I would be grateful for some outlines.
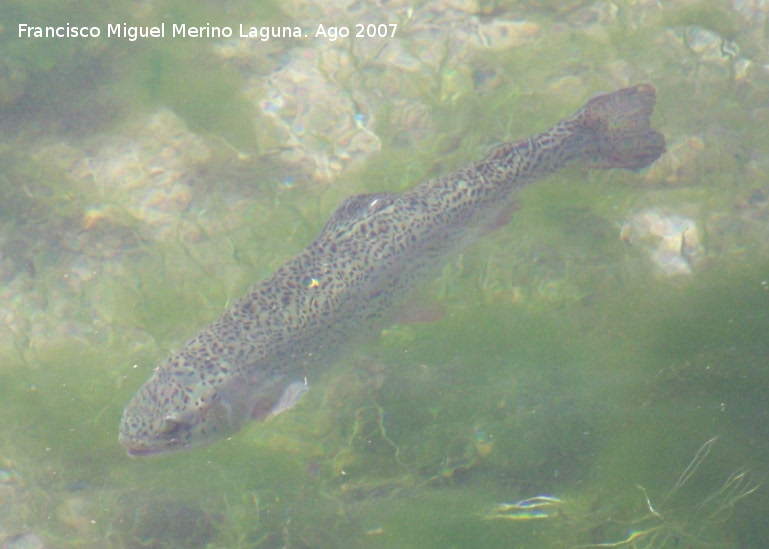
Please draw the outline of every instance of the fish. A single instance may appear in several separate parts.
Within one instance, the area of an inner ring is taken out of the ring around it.
[[[226,309],[216,320],[196,333],[185,345],[162,361],[125,406],[119,426],[119,441],[131,457],[158,455],[199,447],[231,436],[251,421],[262,421],[292,408],[309,388],[309,382],[338,360],[342,352],[358,341],[370,339],[395,322],[423,284],[436,276],[451,255],[507,222],[517,207],[517,191],[576,162],[587,168],[639,170],[650,165],[665,152],[665,137],[649,125],[657,94],[651,84],[640,84],[590,98],[576,113],[533,137],[496,146],[484,157],[450,173],[421,183],[405,193],[380,192],[349,197],[336,209],[312,243]]]

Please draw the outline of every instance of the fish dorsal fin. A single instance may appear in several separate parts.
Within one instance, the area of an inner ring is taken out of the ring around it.
[[[400,196],[396,193],[384,192],[382,193],[362,194],[349,197],[343,201],[324,226],[320,233],[319,237],[323,237],[336,234],[350,230],[357,223],[383,210],[392,204]]]

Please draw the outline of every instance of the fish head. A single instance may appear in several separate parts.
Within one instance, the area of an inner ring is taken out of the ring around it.
[[[289,383],[283,376],[270,374],[267,368],[255,368],[256,372],[249,375],[233,373],[224,357],[216,361],[216,367],[191,360],[182,353],[177,353],[161,364],[125,407],[119,429],[119,440],[131,457],[139,457],[163,454],[200,447],[232,435],[250,420],[263,420],[292,407],[307,389],[306,381]]]
[[[229,405],[220,398],[217,388],[207,383],[185,383],[166,372],[157,370],[125,406],[119,429],[119,440],[130,456],[137,457],[164,454],[208,444],[215,440],[229,436],[238,430],[239,426]]]

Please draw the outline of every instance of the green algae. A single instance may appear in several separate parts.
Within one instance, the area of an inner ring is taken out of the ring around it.
[[[145,103],[168,106],[183,117],[193,131],[219,135],[235,147],[253,151],[256,145],[256,132],[250,121],[254,115],[253,108],[238,91],[242,83],[234,71],[220,67],[213,57],[208,63],[194,63],[203,56],[210,56],[202,43],[196,47],[152,48],[134,59],[134,67],[125,76],[125,87],[138,87],[137,92],[146,97]]]

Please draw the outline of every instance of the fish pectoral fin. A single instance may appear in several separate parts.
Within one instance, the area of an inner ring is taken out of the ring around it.
[[[283,392],[270,411],[269,417],[276,416],[281,413],[294,407],[299,401],[305,392],[309,390],[309,386],[305,380],[301,381],[297,380],[288,385]]]

